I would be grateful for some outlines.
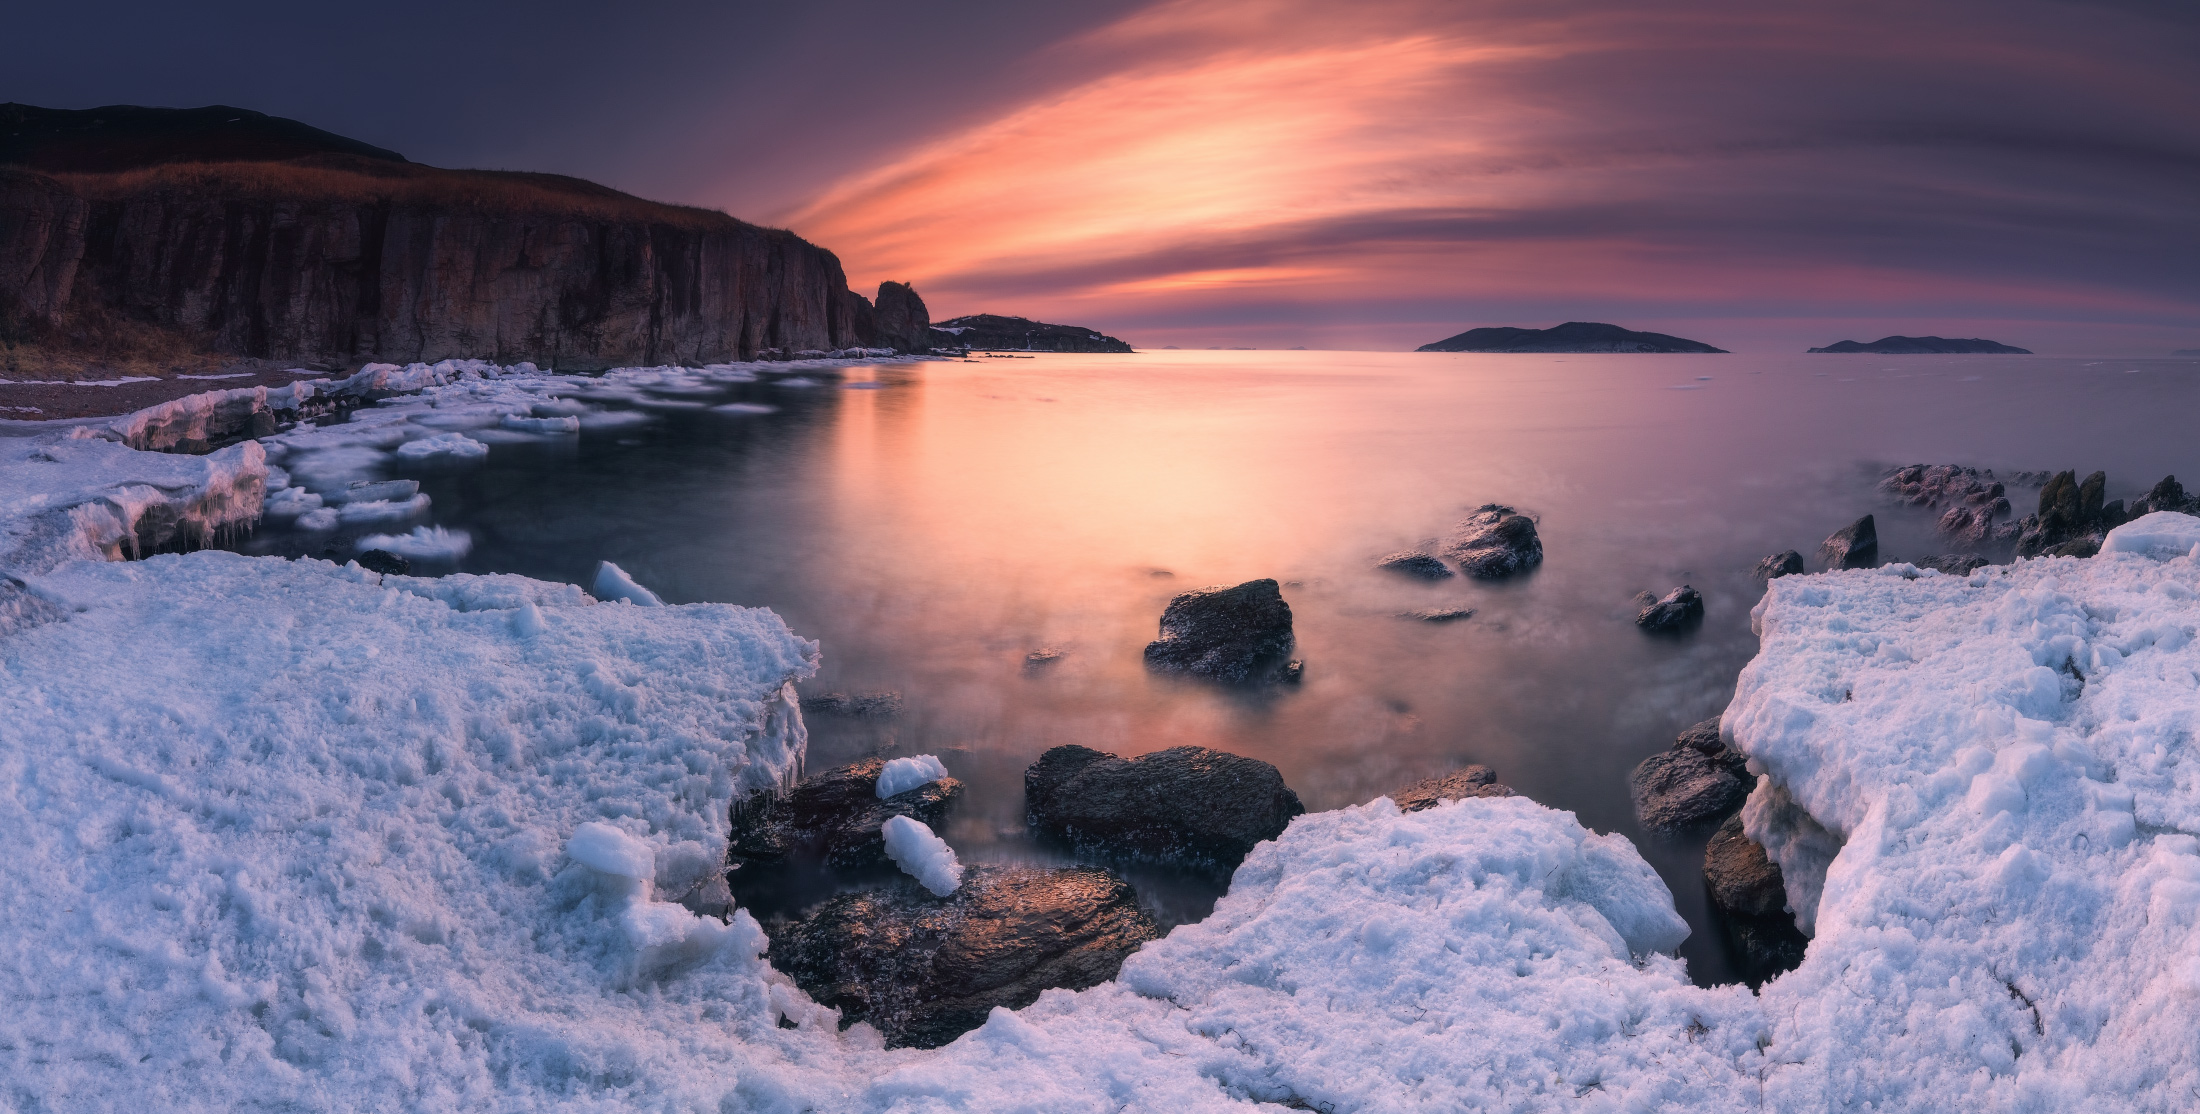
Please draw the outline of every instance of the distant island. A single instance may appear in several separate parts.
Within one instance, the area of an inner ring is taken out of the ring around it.
[[[2200,357],[2200,349],[2181,349],[2171,352],[2172,357]]]
[[[1868,344],[1846,340],[1828,346],[1807,349],[1807,353],[1860,353],[1898,355],[1929,354],[2032,354],[2029,350],[1979,338],[1951,339],[1932,336],[1923,337],[1889,336]]]
[[[931,325],[933,346],[998,351],[1004,350],[1093,353],[1129,353],[1135,351],[1127,342],[1084,327],[1045,323],[1018,317],[974,313]]]
[[[1723,353],[1727,351],[1703,343],[1664,334],[1631,330],[1605,323],[1569,322],[1545,330],[1512,327],[1487,327],[1472,329],[1441,341],[1421,346],[1417,351],[1428,352],[1533,353]]]

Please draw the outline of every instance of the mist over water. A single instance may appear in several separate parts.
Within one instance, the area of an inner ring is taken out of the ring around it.
[[[663,408],[651,423],[553,446],[499,445],[478,467],[408,471],[433,498],[432,523],[471,531],[475,545],[457,568],[585,583],[606,558],[669,601],[766,605],[824,646],[824,669],[806,693],[900,691],[904,709],[891,719],[811,715],[813,771],[870,755],[939,754],[968,790],[945,834],[965,861],[1058,857],[1024,835],[1021,772],[1047,747],[1073,742],[1127,755],[1193,743],[1273,761],[1312,811],[1355,804],[1464,763],[1486,763],[1520,793],[1632,840],[1666,880],[1695,933],[1680,951],[1701,983],[1735,978],[1699,876],[1704,833],[1676,840],[1642,833],[1629,805],[1626,773],[1689,725],[1719,713],[1756,646],[1747,615],[1763,590],[1750,571],[1766,553],[1804,551],[1861,514],[1877,513],[1882,555],[1894,561],[1947,550],[1932,537],[1933,511],[1895,507],[1872,489],[1894,463],[1960,463],[1999,470],[2106,469],[2110,499],[2136,496],[2167,472],[2199,480],[2200,362],[2016,357],[1478,355],[1310,352],[1150,352],[856,367],[845,384],[740,384],[707,401],[767,404],[773,413]],[[1173,593],[1273,576],[1294,611],[1303,684],[1250,695],[1148,674],[1140,655]],[[1508,582],[1421,582],[1373,570],[1380,555],[1430,545],[1476,505],[1505,502],[1537,518],[1547,557],[1539,570]],[[1154,867],[1124,870],[1167,925],[1205,916],[1221,885]],[[1633,626],[1637,595],[1687,583],[1705,594],[1706,622],[1679,639],[1648,636]],[[319,545],[270,531],[246,549],[320,552]],[[1471,606],[1472,618],[1437,625],[1403,613]],[[2011,489],[2021,515],[2036,490]]]

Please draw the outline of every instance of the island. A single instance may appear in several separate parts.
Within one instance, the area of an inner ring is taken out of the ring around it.
[[[1590,322],[1569,322],[1547,329],[1528,329],[1513,327],[1491,327],[1475,328],[1446,339],[1419,347],[1418,352],[1534,353],[1726,353],[1724,349],[1667,334],[1631,330],[1611,324]]]
[[[1930,336],[1923,337],[1889,336],[1868,344],[1847,340],[1832,345],[1807,349],[1807,353],[1861,353],[1895,355],[1938,354],[2032,354],[2029,350],[1979,338],[1953,339]]]
[[[1128,343],[1085,327],[1045,323],[1024,318],[981,313],[957,317],[931,325],[932,342],[935,347],[987,351],[1027,351],[1097,353],[1129,353],[1135,350]]]

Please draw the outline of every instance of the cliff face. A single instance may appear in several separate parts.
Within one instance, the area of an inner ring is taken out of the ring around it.
[[[119,319],[161,327],[214,351],[244,356],[333,363],[481,358],[575,369],[676,362],[701,363],[851,346],[921,347],[879,338],[870,302],[850,291],[836,256],[785,231],[758,228],[719,213],[650,203],[576,180],[537,175],[454,171],[333,156],[283,162],[159,168],[114,174],[43,174],[0,167],[0,327],[17,339],[65,342],[84,321]]]

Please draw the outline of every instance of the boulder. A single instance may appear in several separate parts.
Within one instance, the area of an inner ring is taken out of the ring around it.
[[[1878,562],[1878,547],[1874,517],[1868,514],[1827,538],[1820,548],[1819,556],[1830,570],[1869,568]]]
[[[2200,514],[2200,499],[2189,499],[2180,483],[2172,475],[2163,477],[2149,492],[2132,503],[2128,517],[2135,518],[2158,511],[2169,511],[2191,514]]]
[[[1745,757],[1725,746],[1719,735],[1719,719],[1715,717],[1689,728],[1670,749],[1651,756],[1637,766],[1630,777],[1631,795],[1637,815],[1646,828],[1665,834],[1719,821],[1739,811],[1756,781],[1747,771]]]
[[[1166,860],[1232,871],[1257,843],[1276,838],[1305,808],[1274,766],[1261,760],[1197,746],[1176,747],[1127,760],[1085,746],[1069,745],[1049,749],[1024,773],[1028,823],[1042,835],[1082,848],[1129,857]]]
[[[1756,567],[1754,574],[1758,579],[1767,581],[1784,576],[1802,574],[1805,570],[1803,558],[1797,551],[1791,550],[1763,558]]]
[[[1379,570],[1392,572],[1429,580],[1441,580],[1454,576],[1452,570],[1436,557],[1423,552],[1410,551],[1390,554],[1378,560],[1375,567]]]
[[[355,560],[363,569],[380,574],[406,575],[410,573],[411,565],[409,558],[383,549],[370,549],[357,555]]]
[[[2106,474],[2098,470],[2080,481],[2073,470],[2056,473],[2042,488],[2038,513],[2023,520],[2016,550],[2020,556],[2062,555],[2090,556],[2107,530],[2119,525],[2126,515],[2120,501],[2113,505],[2104,502]]]
[[[1160,637],[1146,646],[1143,657],[1149,668],[1186,674],[1228,684],[1260,684],[1286,680],[1295,673],[1288,658],[1294,644],[1291,611],[1274,579],[1261,579],[1230,587],[1212,587],[1179,594],[1169,602],[1160,620]]]
[[[1402,617],[1410,618],[1433,623],[1445,623],[1470,618],[1476,613],[1474,608],[1454,607],[1425,609],[1403,613]]]
[[[1753,986],[1772,976],[1792,969],[1801,963],[1808,942],[1787,910],[1784,880],[1778,866],[1770,861],[1761,845],[1745,836],[1739,814],[1729,817],[1706,846],[1704,872],[1712,904],[1725,916],[1728,936],[1747,980]]]
[[[1533,520],[1509,507],[1495,504],[1485,504],[1459,525],[1445,545],[1444,552],[1459,564],[1462,572],[1476,579],[1497,579],[1513,575],[1539,564],[1543,558],[1543,550]]]
[[[1414,812],[1434,807],[1443,802],[1472,798],[1505,797],[1515,795],[1513,790],[1497,781],[1494,770],[1487,766],[1476,764],[1459,768],[1446,774],[1421,780],[1394,791],[1388,795],[1402,812]]]
[[[1673,590],[1638,613],[1635,621],[1638,626],[1652,633],[1678,633],[1701,621],[1704,614],[1704,606],[1701,594],[1690,586],[1684,585]]]
[[[775,934],[769,952],[771,963],[821,1004],[841,1010],[842,1025],[867,1021],[883,1034],[888,1047],[936,1048],[983,1024],[994,1007],[1029,1007],[1047,988],[1084,989],[1114,978],[1124,958],[1159,933],[1129,885],[1103,869],[986,864],[970,867],[960,888],[944,899],[908,884],[844,894],[827,902],[813,915]]]
[[[876,795],[884,760],[873,758],[808,777],[783,794],[762,793],[734,806],[728,849],[731,884],[738,895],[781,868],[817,861],[841,870],[891,869],[880,828],[889,817],[901,815],[936,828],[961,794],[962,784],[954,778],[942,778],[882,800]]]

